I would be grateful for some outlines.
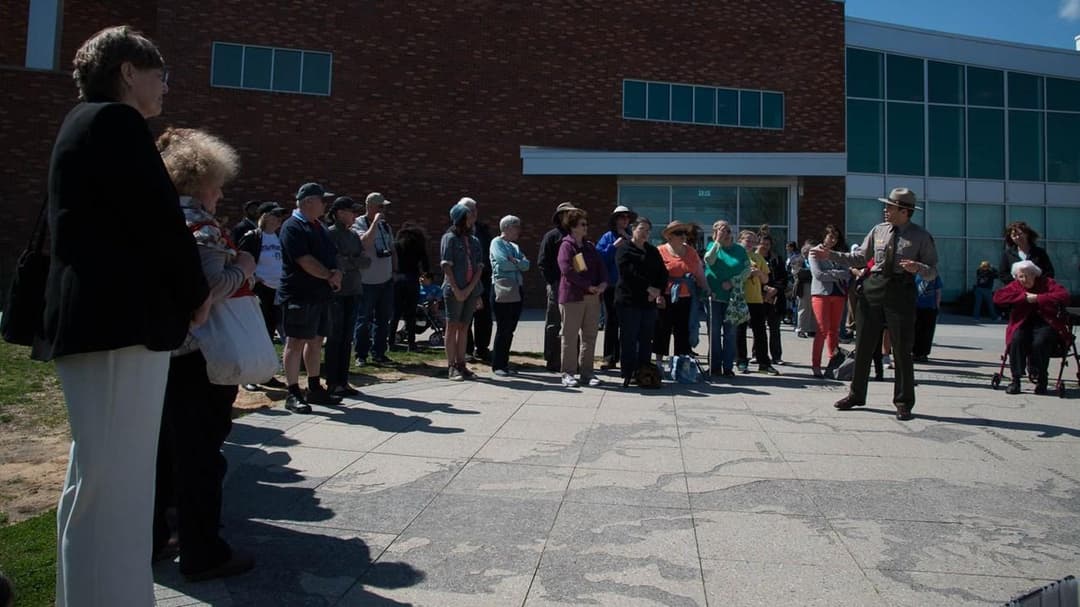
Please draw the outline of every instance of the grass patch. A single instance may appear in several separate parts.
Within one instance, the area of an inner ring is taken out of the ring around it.
[[[68,422],[63,398],[53,364],[33,361],[29,358],[29,348],[0,342],[0,419],[0,431],[6,432],[17,428],[38,431],[43,430],[48,431],[63,427]]]
[[[56,555],[56,511],[49,511],[31,519],[9,526],[0,528],[0,568],[10,580],[13,586],[17,604],[21,607],[43,607],[54,604]]]

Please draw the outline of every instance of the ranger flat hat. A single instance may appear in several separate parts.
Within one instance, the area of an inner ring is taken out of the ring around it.
[[[910,189],[903,187],[899,187],[893,189],[890,193],[888,198],[878,198],[879,201],[901,208],[913,210],[922,210],[921,207],[916,206],[916,195]]]

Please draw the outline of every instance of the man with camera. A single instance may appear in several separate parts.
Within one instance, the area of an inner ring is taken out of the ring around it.
[[[381,193],[372,192],[365,198],[365,215],[357,218],[352,228],[360,237],[365,252],[371,259],[371,265],[361,273],[362,290],[360,307],[355,328],[356,358],[359,365],[367,364],[368,353],[372,354],[372,361],[379,364],[393,364],[386,354],[389,343],[390,324],[393,317],[394,297],[393,279],[397,269],[397,259],[394,244],[394,236],[386,217],[390,203]]]

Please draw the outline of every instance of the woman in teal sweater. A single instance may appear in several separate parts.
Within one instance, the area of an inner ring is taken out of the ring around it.
[[[724,220],[718,220],[713,225],[712,241],[704,256],[705,273],[712,295],[710,315],[711,331],[710,357],[711,365],[710,374],[734,377],[735,339],[736,319],[748,316],[742,286],[750,267],[748,257],[744,248],[735,242],[730,224]]]

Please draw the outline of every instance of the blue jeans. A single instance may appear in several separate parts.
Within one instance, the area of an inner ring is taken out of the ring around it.
[[[329,328],[325,346],[325,361],[323,373],[329,385],[345,385],[348,380],[349,360],[356,323],[356,319],[361,299],[360,295],[334,296],[329,305]]]
[[[619,320],[620,340],[620,357],[621,377],[626,378],[633,377],[636,371],[644,365],[650,364],[652,345],[657,319],[657,311],[655,307],[641,308],[623,305],[617,305],[615,312]]]
[[[997,313],[992,300],[992,289],[988,287],[974,287],[974,307],[972,315],[978,321],[984,306],[989,312],[989,318],[992,320],[996,319]]]
[[[357,360],[365,360],[370,352],[376,357],[384,356],[387,350],[390,325],[393,316],[394,298],[394,291],[393,280],[389,280],[384,283],[378,284],[364,284],[362,293],[360,306],[356,321],[354,334]],[[374,340],[372,336],[372,326],[374,326]]]
[[[711,367],[710,372],[732,371],[736,352],[736,326],[724,320],[728,306],[728,302],[713,301],[710,315],[711,329],[711,347],[710,351]]]

